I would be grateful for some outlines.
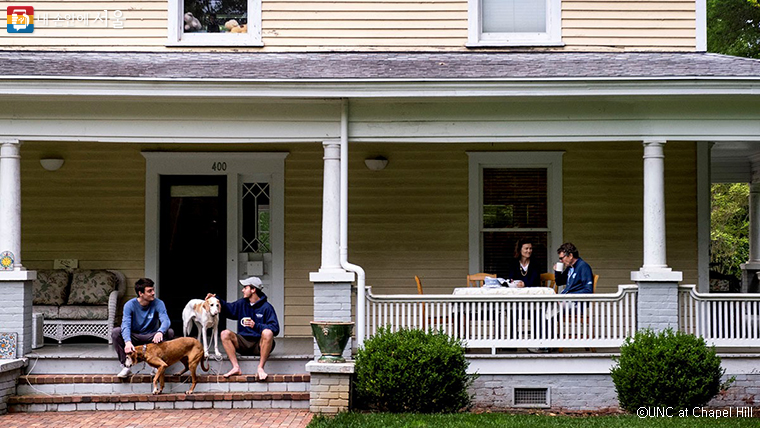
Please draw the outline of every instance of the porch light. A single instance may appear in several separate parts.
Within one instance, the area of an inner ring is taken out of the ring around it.
[[[58,158],[44,158],[40,159],[40,163],[43,168],[48,171],[55,171],[61,168],[64,163],[64,159]]]
[[[377,157],[365,159],[365,164],[369,170],[375,171],[379,171],[385,169],[388,164],[388,159],[382,156],[377,156]]]

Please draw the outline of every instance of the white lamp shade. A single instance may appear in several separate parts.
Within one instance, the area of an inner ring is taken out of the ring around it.
[[[50,171],[55,171],[61,168],[64,163],[64,159],[56,158],[48,158],[44,159],[40,159],[40,163],[45,170]]]
[[[384,169],[387,165],[389,161],[387,159],[380,157],[382,158],[365,159],[365,164],[369,170],[375,171],[379,171]]]

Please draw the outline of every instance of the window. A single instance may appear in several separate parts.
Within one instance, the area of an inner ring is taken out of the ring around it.
[[[562,152],[471,152],[469,169],[470,179],[470,254],[469,271],[494,273],[501,277],[505,276],[508,261],[514,257],[515,242],[521,238],[529,238],[534,247],[532,259],[547,271],[554,260],[554,251],[562,244]]]
[[[469,0],[469,46],[536,46],[561,45],[561,0]]]
[[[169,45],[206,46],[262,46],[261,39],[261,0],[171,0],[170,4]]]

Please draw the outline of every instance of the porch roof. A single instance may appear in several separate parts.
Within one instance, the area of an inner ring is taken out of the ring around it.
[[[527,80],[666,79],[760,79],[760,60],[705,53],[642,52],[638,53],[540,52],[432,52],[272,53],[208,52],[93,52],[71,51],[0,51],[0,78],[38,78],[180,80],[246,81],[255,80],[335,80],[340,79],[363,80],[438,80],[461,81],[490,79]]]

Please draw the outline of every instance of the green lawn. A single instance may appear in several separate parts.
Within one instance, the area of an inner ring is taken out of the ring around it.
[[[464,427],[480,428],[485,427],[576,427],[580,428],[637,427],[710,427],[715,426],[738,427],[756,427],[760,425],[758,418],[726,418],[722,419],[665,417],[641,419],[634,415],[578,417],[569,416],[529,415],[518,415],[495,413],[474,414],[469,413],[446,415],[397,414],[375,413],[342,413],[335,417],[315,417],[307,428],[373,427],[381,428],[394,427],[429,427],[433,428]]]

